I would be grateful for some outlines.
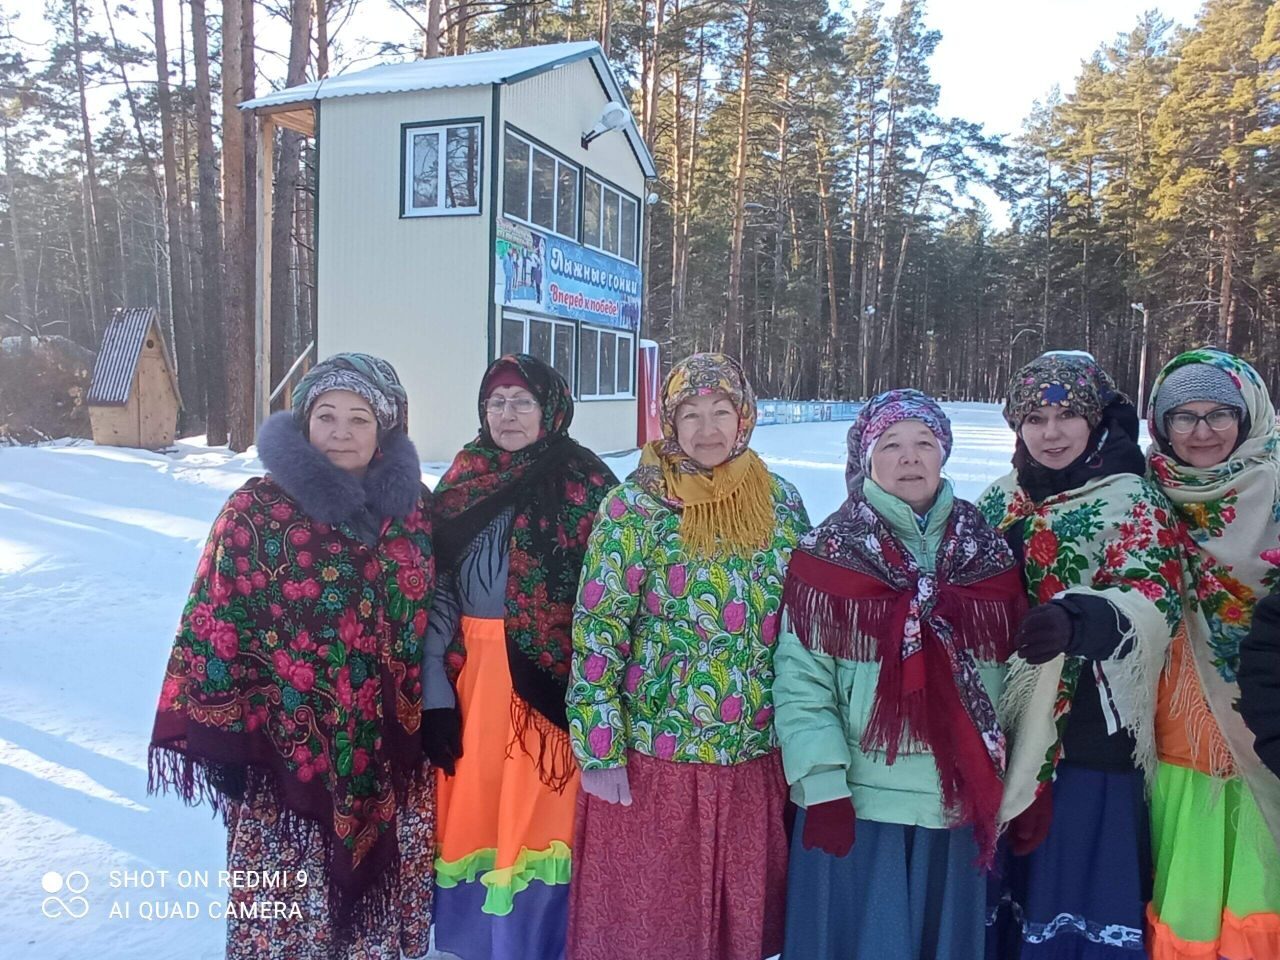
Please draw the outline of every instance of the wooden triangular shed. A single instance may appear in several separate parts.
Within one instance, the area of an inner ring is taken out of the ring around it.
[[[156,449],[171,445],[175,438],[181,399],[175,370],[155,307],[117,309],[105,333],[95,364],[87,400],[94,440],[98,444]]]

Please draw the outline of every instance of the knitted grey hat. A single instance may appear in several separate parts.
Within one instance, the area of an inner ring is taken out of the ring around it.
[[[1155,423],[1158,430],[1164,432],[1166,415],[1186,403],[1201,401],[1215,402],[1239,410],[1243,416],[1247,410],[1244,397],[1227,372],[1219,367],[1203,363],[1192,363],[1175,369],[1162,383],[1154,400]]]

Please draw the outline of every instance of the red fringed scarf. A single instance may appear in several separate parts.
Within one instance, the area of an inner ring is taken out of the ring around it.
[[[979,674],[976,661],[1001,662],[1011,654],[1013,633],[1026,608],[1025,593],[1012,555],[1004,541],[967,502],[956,500],[940,550],[936,574],[925,574],[869,503],[852,497],[833,518],[804,537],[791,558],[783,600],[793,630],[805,645],[841,659],[879,662],[880,672],[871,715],[860,746],[865,751],[883,751],[890,765],[904,746],[928,749],[937,764],[943,803],[955,825],[973,825],[983,867],[993,863],[1005,760],[1005,740]]]

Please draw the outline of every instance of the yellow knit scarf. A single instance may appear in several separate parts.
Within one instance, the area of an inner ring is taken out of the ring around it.
[[[664,441],[653,441],[642,449],[640,467],[655,466],[660,468],[667,498],[681,502],[680,534],[691,553],[707,556],[727,552],[744,552],[762,549],[768,546],[775,528],[774,504],[769,473],[763,462],[750,448],[737,457],[714,468],[710,474],[681,472],[674,461],[658,452]]]

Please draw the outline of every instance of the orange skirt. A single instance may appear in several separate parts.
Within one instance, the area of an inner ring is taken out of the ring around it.
[[[563,791],[557,792],[543,783],[530,753],[537,756],[536,729],[525,732],[527,751],[518,744],[510,716],[513,693],[503,620],[463,616],[461,624],[467,659],[456,684],[462,719],[462,754],[453,777],[437,774],[436,946],[460,956],[531,957],[558,956],[563,950],[576,798],[580,780],[576,771]]]

